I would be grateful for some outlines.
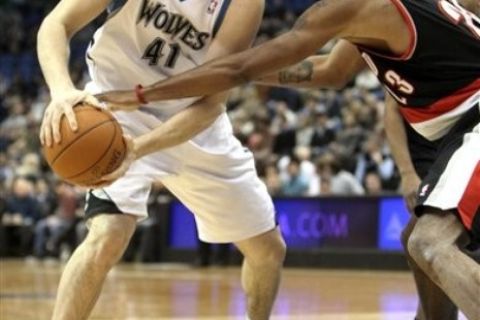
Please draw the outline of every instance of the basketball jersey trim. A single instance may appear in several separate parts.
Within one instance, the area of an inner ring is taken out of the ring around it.
[[[406,23],[409,30],[410,38],[411,36],[409,47],[399,59],[402,60],[406,60],[410,59],[413,55],[415,51],[417,44],[417,32],[415,24],[413,19],[408,11],[401,1],[402,0],[391,0],[398,10]]]
[[[115,0],[111,1],[107,8],[107,10],[109,17],[114,14],[124,6],[128,0]]]
[[[413,55],[417,46],[417,39],[418,39],[416,27],[413,19],[401,0],[390,0],[395,6],[402,17],[407,26],[410,36],[410,41],[409,45],[407,49],[404,53],[399,56],[384,54],[378,52],[365,46],[356,45],[362,50],[377,56],[392,60],[409,60]]]
[[[459,203],[458,208],[459,214],[461,219],[467,228],[471,231],[473,224],[473,217],[475,212],[479,212],[480,208],[480,197],[478,197],[478,193],[480,189],[480,160],[476,166],[472,176]]]
[[[474,95],[478,91],[480,90],[480,77],[473,82],[467,86],[455,92],[444,98],[439,100],[433,104],[425,108],[417,109],[418,108],[404,107],[400,108],[400,111],[406,120],[410,123],[417,123],[433,119],[442,115],[458,107],[465,101]]]
[[[231,0],[224,0],[220,9],[220,11],[218,15],[214,24],[212,35],[212,38],[216,38],[215,37],[220,28],[223,23],[225,17],[229,7],[231,3]]]

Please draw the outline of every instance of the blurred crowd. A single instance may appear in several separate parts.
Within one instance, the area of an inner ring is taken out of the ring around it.
[[[384,107],[382,90],[371,74],[365,73],[360,75],[345,89],[339,92],[328,90],[295,90],[250,84],[233,90],[228,103],[228,110],[236,135],[255,155],[259,174],[265,182],[271,194],[277,196],[366,195],[376,195],[397,190],[399,178],[386,142],[381,122]],[[76,243],[84,233],[80,219],[85,191],[56,180],[49,170],[41,155],[37,136],[44,109],[49,99],[47,89],[41,75],[35,52],[37,31],[42,19],[58,1],[49,0],[0,0],[0,29],[2,33],[0,40],[0,222],[0,256],[12,248],[9,237],[15,239],[16,251],[23,255],[34,254],[38,257],[61,254],[61,243]],[[314,0],[268,0],[265,15],[257,41],[261,43],[291,28],[297,17]],[[80,88],[88,81],[83,54],[93,33],[102,21],[101,16],[72,40],[71,69],[73,80]],[[16,225],[16,234],[5,233],[4,228]]]

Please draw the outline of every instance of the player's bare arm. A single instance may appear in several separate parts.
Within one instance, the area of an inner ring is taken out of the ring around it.
[[[295,65],[267,75],[263,76],[256,80],[257,83],[279,86],[302,88],[325,88],[340,89],[353,79],[358,72],[367,66],[366,65],[357,48],[352,44],[344,40],[340,40],[335,45],[330,53],[323,55],[312,56]]]
[[[386,104],[384,118],[384,125],[385,131],[393,157],[398,168],[401,178],[401,190],[408,208],[412,214],[416,203],[416,193],[421,181],[414,167],[408,146],[407,138],[403,120],[399,110],[400,107],[396,101],[388,94],[386,94]]]
[[[110,1],[106,0],[62,0],[44,20],[38,33],[37,51],[40,64],[51,95],[51,101],[45,112],[40,133],[40,138],[42,143],[50,146],[54,140],[59,143],[61,138],[59,125],[61,117],[65,114],[72,129],[76,129],[77,125],[72,107],[83,100],[96,105],[96,100],[85,92],[76,89],[70,77],[68,68],[69,48],[69,41],[73,35],[104,11]]]
[[[150,86],[139,93],[148,101],[153,101],[203,95],[225,90],[296,63],[315,53],[317,49],[321,48],[331,39],[342,38],[355,44],[367,46],[376,50],[396,54],[405,52],[410,40],[406,25],[399,12],[389,0],[358,1],[354,0],[324,0],[318,2],[303,14],[291,31],[262,45],[239,54],[224,58],[205,65],[194,70]],[[103,101],[115,103],[130,104],[138,101],[138,92],[128,91],[118,91],[102,96]]]
[[[212,125],[215,120],[224,112],[225,104],[228,93],[221,93],[205,97],[173,116],[162,125],[148,133],[133,140],[133,147],[131,151],[134,156],[123,163],[121,168],[104,178],[104,180],[112,181],[124,174],[132,161],[154,152],[181,144],[191,139]],[[260,25],[264,9],[264,0],[252,0],[247,3],[241,0],[233,0],[220,29],[211,45],[207,55],[207,60],[212,60],[247,49],[252,44]],[[237,25],[245,25],[240,30]]]

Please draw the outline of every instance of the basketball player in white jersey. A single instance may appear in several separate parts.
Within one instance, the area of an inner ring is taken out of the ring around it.
[[[125,175],[110,186],[89,192],[86,209],[90,231],[86,239],[73,254],[62,275],[53,314],[53,319],[86,319],[94,306],[107,273],[121,257],[134,231],[137,220],[147,217],[146,202],[152,181],[158,179],[194,213],[201,240],[209,242],[233,242],[245,256],[242,272],[242,282],[247,298],[248,318],[254,320],[268,319],[278,288],[285,251],[285,245],[275,223],[273,205],[265,187],[257,176],[252,155],[233,136],[231,126],[224,111],[225,93],[207,97],[184,99],[153,104],[131,113],[117,112],[115,116],[129,136],[128,142],[131,165]],[[44,75],[51,92],[52,100],[46,110],[40,134],[42,144],[51,145],[61,140],[58,124],[60,118],[65,115],[74,130],[77,126],[72,107],[82,101],[98,104],[92,94],[112,90],[126,89],[137,83],[155,82],[193,68],[209,60],[249,48],[262,19],[264,0],[133,0],[127,1],[93,0],[62,0],[43,22],[38,35],[38,55]],[[68,41],[75,33],[105,10],[109,6],[110,15],[106,22],[96,33],[87,53],[87,60],[92,81],[85,92],[75,88],[68,72]]]

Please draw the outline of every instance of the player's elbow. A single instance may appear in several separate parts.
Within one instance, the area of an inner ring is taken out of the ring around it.
[[[45,37],[48,33],[48,29],[52,27],[51,26],[53,22],[52,19],[49,14],[44,20],[43,20],[39,28],[37,35],[37,42],[40,42],[44,36],[45,34]]]

